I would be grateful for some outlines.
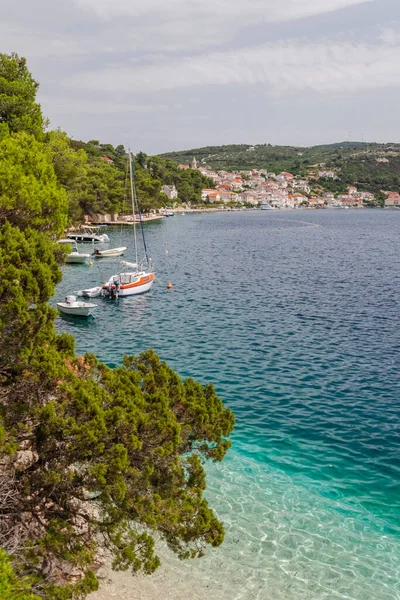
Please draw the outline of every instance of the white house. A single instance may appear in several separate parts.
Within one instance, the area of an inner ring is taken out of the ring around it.
[[[323,170],[318,172],[318,179],[324,178],[337,179],[337,178],[334,172],[330,170]]]
[[[248,191],[241,193],[241,195],[242,201],[246,203],[251,204],[255,206],[259,204],[259,200],[256,194],[252,192]]]
[[[205,188],[206,189],[202,189],[201,196],[202,201],[204,202],[207,198],[217,190],[210,188],[209,189]]]
[[[307,181],[303,180],[296,180],[291,183],[293,188],[301,191],[307,194],[310,193],[311,188],[310,187]]]
[[[385,200],[385,206],[388,207],[400,207],[400,196],[398,193],[394,192],[390,192],[388,196]]]
[[[238,194],[230,191],[222,190],[218,190],[218,192],[220,196],[221,201],[225,203],[234,202],[238,202]]]
[[[162,192],[167,195],[167,197],[171,200],[177,199],[178,195],[177,189],[176,189],[175,185],[163,185],[161,189]]]
[[[210,203],[219,203],[221,202],[221,198],[219,192],[215,190],[210,190],[205,199],[203,200],[207,200],[208,199]]]
[[[285,172],[281,172],[276,178],[280,183],[292,181],[294,177],[291,173],[287,172],[283,171]]]

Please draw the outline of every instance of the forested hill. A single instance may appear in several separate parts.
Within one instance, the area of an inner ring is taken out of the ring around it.
[[[84,214],[120,213],[129,210],[130,203],[126,202],[127,192],[127,153],[123,145],[114,146],[94,139],[86,142],[69,139],[65,133],[58,131],[48,133],[48,141],[54,152],[54,166],[59,180],[67,191],[69,216],[72,223],[82,221]],[[172,204],[161,188],[165,185],[175,185],[178,193],[178,202],[196,204],[201,202],[201,188],[214,186],[213,182],[196,170],[181,170],[175,161],[158,157],[150,157],[140,151],[133,159],[137,189],[143,212]]]
[[[195,157],[199,165],[206,165],[214,169],[235,170],[244,170],[252,168],[267,168],[272,172],[286,170],[292,172],[301,169],[307,168],[311,165],[322,163],[329,166],[341,160],[360,159],[367,156],[379,157],[389,155],[400,155],[400,144],[372,144],[360,142],[342,142],[332,144],[309,147],[283,146],[276,146],[269,144],[250,145],[246,144],[215,146],[211,146],[161,154],[162,158],[172,159],[179,163],[188,163]]]
[[[198,164],[218,170],[231,170],[266,169],[271,172],[289,171],[295,175],[305,176],[314,170],[321,169],[334,169],[342,183],[358,185],[375,193],[383,189],[400,191],[400,143],[381,144],[356,142],[342,142],[340,143],[308,147],[282,146],[274,146],[270,144],[254,145],[236,145],[212,146],[162,154],[162,158],[171,159],[179,163],[188,163],[195,157]]]

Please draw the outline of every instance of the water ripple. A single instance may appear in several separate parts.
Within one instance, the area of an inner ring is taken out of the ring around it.
[[[171,570],[185,568],[185,582],[202,582],[219,587],[221,600],[257,599],[317,600],[337,598],[387,600],[399,599],[400,513],[400,407],[398,353],[400,346],[398,293],[400,281],[398,250],[400,215],[397,211],[309,211],[306,223],[299,213],[272,214],[262,212],[180,216],[147,226],[147,236],[156,267],[157,278],[151,294],[114,303],[100,300],[95,320],[87,322],[59,318],[57,329],[75,334],[79,352],[92,351],[111,366],[120,363],[123,353],[136,353],[150,346],[183,375],[214,382],[219,393],[237,414],[232,455],[222,464],[209,468],[209,496],[227,525],[227,538],[223,548],[210,552],[204,560],[181,567],[168,557]],[[107,279],[109,266],[97,264],[93,267],[67,266],[56,299],[80,287],[99,284]],[[129,230],[121,235],[116,231],[110,234],[117,245],[128,245]],[[168,280],[174,284],[171,292],[166,289]]]

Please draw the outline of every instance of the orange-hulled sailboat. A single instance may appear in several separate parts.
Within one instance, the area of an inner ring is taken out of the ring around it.
[[[123,261],[121,263],[124,267],[123,271],[111,277],[102,287],[102,295],[111,298],[116,298],[145,293],[151,289],[155,276],[151,267],[151,260],[148,256],[141,212],[134,179],[134,175],[131,152],[129,150],[129,163],[130,187],[132,206],[135,258],[135,263]],[[139,265],[138,256],[138,251],[135,210],[135,205],[137,209],[139,220],[145,256]]]

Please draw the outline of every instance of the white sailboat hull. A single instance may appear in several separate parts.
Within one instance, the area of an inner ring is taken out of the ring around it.
[[[151,289],[154,279],[154,273],[140,272],[138,273],[124,273],[111,277],[109,281],[102,287],[102,292],[104,296],[115,297],[117,292],[118,297],[123,297],[145,293]]]
[[[121,296],[126,296],[137,295],[142,294],[148,292],[151,288],[153,283],[153,279],[152,281],[142,284],[139,286],[132,289],[122,290],[123,291],[118,294]]]

